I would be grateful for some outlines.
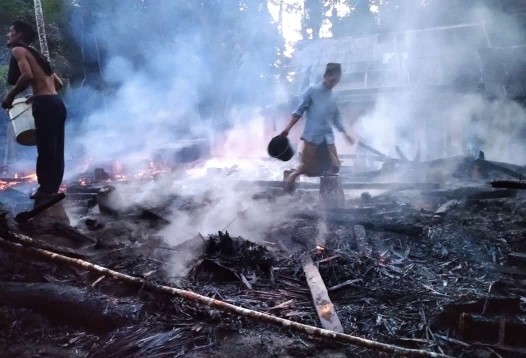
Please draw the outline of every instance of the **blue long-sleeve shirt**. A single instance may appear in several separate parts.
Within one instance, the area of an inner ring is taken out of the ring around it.
[[[301,117],[306,111],[305,126],[304,131],[302,135],[302,139],[308,142],[316,144],[320,144],[325,141],[328,144],[334,144],[334,136],[332,126],[333,125],[341,132],[345,131],[341,123],[340,114],[337,104],[336,97],[330,88],[328,88],[322,83],[309,86],[302,97],[301,102],[292,114]]]

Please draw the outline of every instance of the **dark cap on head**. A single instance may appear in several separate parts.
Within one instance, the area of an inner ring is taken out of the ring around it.
[[[337,63],[328,63],[326,66],[325,75],[329,75],[340,74],[342,73],[341,64]]]

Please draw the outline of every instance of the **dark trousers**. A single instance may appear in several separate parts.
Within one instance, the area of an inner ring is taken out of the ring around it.
[[[65,122],[67,113],[64,104],[58,95],[44,95],[33,97],[32,111],[35,122],[37,150],[38,157],[37,158],[36,171],[38,182],[40,186],[39,191],[45,194],[57,193],[63,179],[64,169],[64,148]]]

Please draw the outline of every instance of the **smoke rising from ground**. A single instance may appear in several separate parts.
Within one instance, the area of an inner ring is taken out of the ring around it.
[[[250,2],[243,10],[233,3],[210,2],[205,4],[198,2],[180,2],[162,1],[153,3],[121,1],[108,5],[83,3],[79,16],[87,18],[77,30],[80,44],[90,53],[85,56],[93,61],[101,60],[104,87],[96,107],[86,108],[79,137],[72,145],[72,151],[82,151],[87,155],[97,159],[117,158],[136,153],[147,155],[166,145],[182,139],[206,137],[223,132],[230,127],[240,109],[265,106],[273,99],[276,53],[280,41],[267,9],[256,1]],[[81,12],[92,11],[100,16],[89,17]],[[243,117],[244,122],[252,121],[252,117]],[[88,99],[80,97],[81,102]]]
[[[299,93],[305,85],[304,81],[317,82],[322,74],[324,64],[329,61],[342,62],[344,71],[342,82],[335,90],[344,94],[340,105],[344,121],[360,139],[392,157],[398,157],[395,146],[399,147],[410,160],[419,154],[422,161],[456,155],[477,155],[481,149],[488,159],[524,164],[524,160],[518,153],[524,152],[523,137],[526,112],[519,104],[509,99],[521,95],[520,75],[524,76],[524,51],[507,54],[501,48],[526,44],[525,28],[512,13],[505,13],[500,7],[480,6],[483,1],[463,2],[446,2],[454,8],[448,10],[445,1],[399,1],[400,6],[409,6],[406,11],[398,11],[398,17],[385,23],[385,14],[380,14],[382,32],[377,34],[355,35],[366,33],[365,29],[354,28],[360,23],[369,24],[370,13],[357,11],[351,21],[338,23],[338,33],[354,34],[339,38],[314,41],[298,49],[297,56],[293,60],[294,67],[302,74],[294,85]],[[343,154],[357,150],[346,145],[342,138],[337,137],[338,147]],[[463,11],[456,13],[455,6]],[[372,89],[380,89],[377,94]]]
[[[420,148],[423,159],[434,159],[447,156],[460,155],[478,156],[479,151],[484,151],[487,159],[526,164],[522,154],[526,148],[523,140],[526,116],[526,110],[515,102],[507,98],[506,86],[510,72],[491,77],[498,64],[484,63],[484,49],[522,44],[524,40],[524,28],[517,23],[513,17],[498,10],[475,5],[465,16],[465,23],[470,25],[424,31],[403,32],[401,28],[392,29],[404,37],[403,46],[397,50],[402,51],[401,64],[393,63],[384,57],[384,67],[400,65],[408,77],[403,80],[412,82],[412,90],[403,95],[379,96],[374,109],[362,117],[357,125],[358,134],[381,151],[396,158],[395,144],[399,146],[412,159]],[[426,96],[426,85],[442,86],[451,88],[437,91]]]
[[[287,98],[276,85],[276,54],[281,42],[263,1],[249,1],[246,8],[240,10],[237,2],[185,2],[165,1],[145,3],[121,1],[88,10],[104,16],[93,16],[77,34],[87,50],[86,57],[96,62],[101,57],[103,88],[83,89],[77,93],[84,116],[78,139],[70,145],[72,151],[81,151],[95,161],[120,159],[131,163],[140,162],[180,140],[205,137],[213,141],[212,153],[217,157],[194,171],[203,176],[208,168],[219,167],[237,169],[243,166],[242,179],[278,179],[284,166],[231,158],[265,156],[266,144],[273,132],[259,113],[260,107],[274,103],[283,103]],[[476,92],[487,77],[480,70],[480,48],[514,44],[521,39],[521,29],[501,13],[485,8],[473,8],[465,22],[484,24],[445,31],[436,30],[404,32],[406,27],[411,27],[411,19],[402,20],[390,30],[399,36],[399,48],[385,51],[376,74],[385,79],[400,69],[402,85],[410,84],[412,91],[394,96],[378,95],[373,109],[360,116],[354,126],[355,132],[367,142],[390,156],[396,156],[393,146],[397,145],[412,159],[421,147],[423,160],[461,154],[477,154],[477,150],[485,150],[487,159],[520,162],[518,154],[524,151],[517,128],[522,122],[526,112],[517,104],[507,99],[497,90],[503,86],[493,83],[492,101]],[[162,234],[172,244],[178,244],[200,232],[204,235],[226,228],[234,235],[241,235],[253,240],[263,240],[266,228],[284,220],[286,210],[271,209],[265,204],[255,204],[249,199],[253,192],[224,184],[216,185],[210,177],[201,179],[182,182],[152,183],[152,187],[142,191],[140,201],[153,204],[169,193],[210,197],[212,203],[193,214],[175,212],[169,219],[173,222]],[[323,59],[317,58],[319,68],[329,62],[344,62],[349,59],[333,57],[322,48]],[[454,91],[427,93],[429,85],[453,88]],[[324,235],[320,226],[320,238]]]

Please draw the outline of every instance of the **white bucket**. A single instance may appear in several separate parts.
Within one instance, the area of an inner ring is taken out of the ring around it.
[[[13,127],[16,140],[19,144],[27,146],[36,145],[36,137],[34,119],[32,113],[32,105],[26,103],[26,98],[18,98],[13,101],[12,107],[9,111],[9,115]]]

